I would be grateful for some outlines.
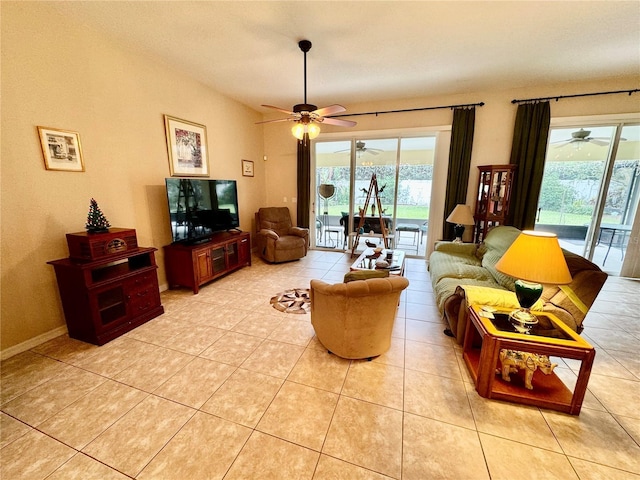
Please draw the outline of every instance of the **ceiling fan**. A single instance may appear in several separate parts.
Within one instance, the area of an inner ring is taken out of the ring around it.
[[[380,153],[384,151],[384,150],[372,148],[367,148],[365,142],[361,141],[356,141],[356,154],[359,156],[365,153],[369,153],[374,155],[378,155]],[[344,149],[333,153],[337,153],[350,152],[351,149]]]
[[[585,130],[581,127],[579,130],[571,133],[571,139],[563,140],[556,142],[551,142],[555,144],[553,148],[560,148],[570,144],[591,143],[602,146],[608,145],[611,141],[605,137],[590,137],[591,131]]]
[[[258,124],[263,123],[269,123],[287,121],[292,121],[296,123],[292,129],[292,132],[295,137],[302,140],[305,133],[312,139],[318,136],[320,132],[319,124],[322,123],[345,127],[352,127],[356,125],[354,121],[331,118],[327,115],[334,115],[346,111],[345,107],[336,104],[321,108],[319,108],[315,105],[307,103],[307,79],[306,56],[307,52],[311,49],[312,43],[308,40],[302,40],[297,44],[304,54],[304,103],[300,104],[294,105],[292,111],[282,108],[269,105],[261,105],[264,107],[274,109],[289,115],[287,118],[257,122]]]

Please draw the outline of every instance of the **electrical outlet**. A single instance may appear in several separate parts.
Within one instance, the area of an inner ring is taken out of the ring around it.
[[[283,200],[284,203],[287,203],[288,199],[287,201],[287,197],[284,197]]]
[[[297,199],[296,197],[292,197],[291,201],[293,202],[291,203],[296,203]]]

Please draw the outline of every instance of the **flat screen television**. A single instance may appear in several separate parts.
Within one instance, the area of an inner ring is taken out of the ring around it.
[[[217,232],[239,229],[239,220],[236,180],[193,179],[179,178],[166,178],[166,188],[172,237],[174,242],[194,243],[205,241]]]

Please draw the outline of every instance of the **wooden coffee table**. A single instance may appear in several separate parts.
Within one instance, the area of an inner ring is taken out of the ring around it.
[[[483,397],[503,400],[556,410],[575,415],[580,413],[595,355],[595,349],[554,315],[547,312],[533,312],[540,322],[527,334],[518,333],[508,320],[509,310],[495,310],[493,320],[483,316],[481,306],[472,304],[469,308],[469,319],[467,323],[463,351],[463,358],[474,380],[477,392]],[[525,388],[522,372],[512,373],[510,382],[505,382],[496,370],[501,349],[507,349],[550,356],[580,360],[581,364],[573,393],[554,372],[546,376],[540,370],[534,373],[532,381],[533,390]]]
[[[405,266],[405,252],[401,250],[389,250],[385,249],[377,256],[373,248],[366,248],[350,267],[350,271],[363,270],[372,270],[376,269],[376,261],[380,258],[386,259],[387,252],[392,251],[392,259],[389,268],[380,268],[380,270],[388,270],[390,275],[403,275]]]

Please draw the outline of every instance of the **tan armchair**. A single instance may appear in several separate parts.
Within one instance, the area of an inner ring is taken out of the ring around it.
[[[305,228],[293,227],[288,207],[268,207],[262,208],[255,214],[256,226],[256,245],[260,256],[269,262],[277,263],[300,259],[306,256],[309,242],[309,230]]]
[[[319,280],[311,280],[311,321],[318,339],[330,352],[347,359],[371,358],[386,352],[390,346],[393,327],[401,293],[410,284],[406,278],[399,276],[391,276],[387,278],[373,278],[331,285]]]

